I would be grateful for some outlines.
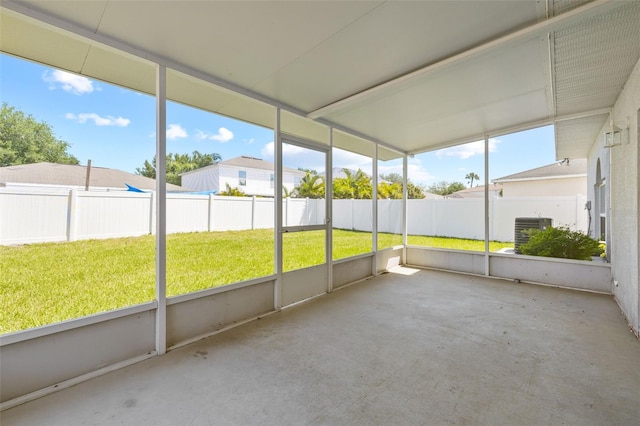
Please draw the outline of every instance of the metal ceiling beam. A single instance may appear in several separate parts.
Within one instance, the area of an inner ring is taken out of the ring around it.
[[[569,25],[574,22],[606,11],[616,6],[615,0],[596,0],[558,16],[543,21],[460,53],[435,63],[428,65],[383,83],[376,85],[315,110],[306,115],[310,118],[315,119],[326,116],[349,107],[355,103],[363,101],[384,91],[393,89],[402,84],[440,69],[477,56],[492,50],[522,41],[524,39],[529,38],[553,31],[563,25]]]

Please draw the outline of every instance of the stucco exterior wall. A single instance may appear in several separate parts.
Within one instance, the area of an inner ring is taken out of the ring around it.
[[[502,182],[503,196],[504,197],[562,196],[586,195],[587,187],[587,176],[583,177],[561,178],[522,181],[506,182]]]
[[[603,148],[602,136],[595,141],[589,157],[589,199],[595,202],[593,189],[596,182],[596,172],[597,162],[599,158],[602,176],[607,178],[609,197],[606,207],[609,218],[610,235],[608,250],[610,258],[614,283],[613,292],[635,333],[640,335],[640,293],[639,289],[640,275],[640,257],[639,253],[640,231],[640,221],[638,215],[640,208],[639,190],[640,186],[640,159],[638,145],[640,98],[640,62],[637,63],[613,109],[614,125],[627,130],[622,144],[611,148]],[[607,121],[600,134],[610,125]]]

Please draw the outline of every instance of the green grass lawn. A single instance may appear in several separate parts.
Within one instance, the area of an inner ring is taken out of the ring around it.
[[[16,246],[0,246],[0,334],[34,327],[151,301],[155,298],[155,236],[139,237]],[[168,297],[274,274],[274,230],[253,230],[249,231],[186,233],[167,235],[167,293]],[[285,271],[324,263],[324,230],[283,234],[283,267]],[[371,252],[371,233],[333,230],[334,260]],[[484,241],[409,236],[409,244],[483,251]],[[398,235],[378,234],[378,247],[388,247],[402,242]]]
[[[412,245],[462,250],[477,251],[484,252],[484,248],[485,244],[483,240],[474,240],[443,237],[417,236],[412,235],[408,235],[408,244]],[[504,248],[514,248],[514,242],[505,242],[489,241],[489,252],[496,252]]]

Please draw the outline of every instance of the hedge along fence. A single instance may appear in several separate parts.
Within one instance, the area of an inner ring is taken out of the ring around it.
[[[35,193],[22,190],[5,190],[0,193],[0,241],[1,245],[111,238],[155,234],[156,202],[154,193],[135,193],[122,191],[98,192],[71,190],[67,193]],[[273,198],[239,197],[169,193],[167,197],[167,233],[219,231],[273,228],[274,220]],[[484,239],[484,199],[408,199],[408,234],[475,239]],[[552,217],[555,225],[566,225],[582,231],[587,229],[587,215],[583,208],[586,198],[580,195],[572,197],[490,198],[490,240],[513,241],[515,217]],[[372,200],[334,200],[332,225],[336,228],[363,231],[372,231]],[[287,226],[294,226],[325,223],[325,199],[283,199],[283,223]],[[378,232],[402,233],[402,200],[378,200]]]

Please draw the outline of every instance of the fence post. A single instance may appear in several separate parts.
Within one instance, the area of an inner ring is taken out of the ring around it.
[[[354,230],[359,230],[357,226],[356,225],[355,205],[355,201],[352,197],[351,200],[351,229]]]
[[[208,208],[208,225],[207,227],[209,233],[213,230],[214,220],[213,216],[214,210],[214,195],[210,193],[209,195]]]
[[[251,229],[253,230],[255,229],[255,225],[256,207],[256,198],[255,194],[252,198],[252,202],[251,221]]]
[[[155,200],[157,196],[156,192],[151,190],[150,195],[150,205],[149,228],[149,234],[151,235],[155,235],[156,231],[156,204]]]
[[[289,197],[288,197],[286,198],[285,199],[285,206],[283,210],[284,215],[283,226],[287,226],[289,225],[288,221],[289,203]]]
[[[67,241],[75,241],[77,236],[76,237],[77,219],[77,190],[72,188],[69,192],[68,202],[67,217]]]
[[[488,202],[489,203],[488,214],[489,222],[488,235],[487,237],[489,241],[493,241],[497,240],[497,233],[495,227],[495,222],[494,218],[495,210],[495,197],[489,195]]]

